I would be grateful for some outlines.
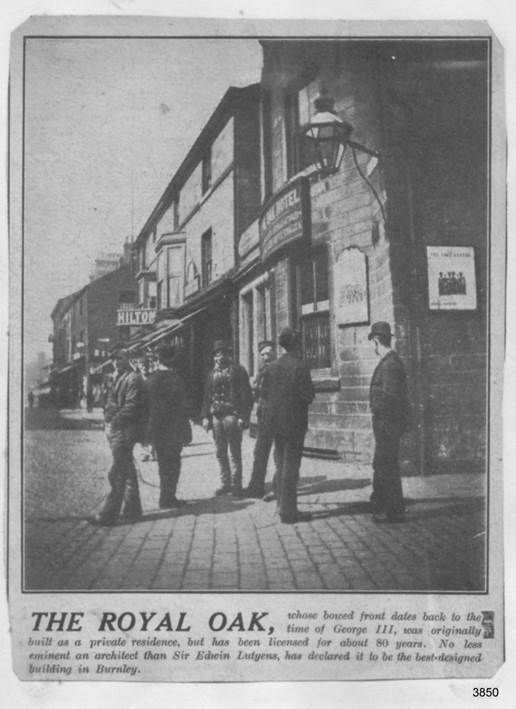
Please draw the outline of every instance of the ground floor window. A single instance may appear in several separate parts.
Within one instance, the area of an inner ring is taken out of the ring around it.
[[[326,247],[310,252],[296,267],[296,282],[297,307],[302,338],[304,357],[311,369],[326,369],[331,367],[331,346],[328,268],[328,252]]]
[[[266,274],[242,289],[240,296],[240,361],[246,368],[250,376],[254,376],[258,370],[259,359],[257,349],[259,342],[266,339],[273,339],[273,322],[270,279]]]

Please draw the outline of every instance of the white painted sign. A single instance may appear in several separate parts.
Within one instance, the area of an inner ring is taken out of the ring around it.
[[[137,326],[151,324],[155,322],[156,312],[154,309],[145,309],[121,309],[117,310],[117,326]]]
[[[477,306],[477,296],[474,248],[465,246],[427,246],[429,309],[434,310],[475,310]]]
[[[357,248],[351,248],[343,251],[339,256],[335,264],[335,275],[334,280],[336,325],[364,324],[369,322],[369,310],[367,264],[367,256]]]

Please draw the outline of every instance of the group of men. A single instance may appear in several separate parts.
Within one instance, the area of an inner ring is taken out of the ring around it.
[[[280,522],[287,524],[308,521],[313,516],[299,510],[297,504],[297,486],[305,437],[308,426],[308,409],[315,395],[309,367],[302,359],[301,333],[288,327],[281,331],[278,342],[284,352],[277,360],[273,341],[263,340],[258,346],[261,364],[251,385],[246,369],[232,360],[230,344],[222,340],[215,341],[213,351],[214,366],[206,378],[201,414],[204,430],[212,430],[220,472],[221,484],[215,495],[231,495],[237,498],[262,498],[267,501],[276,499]],[[163,509],[179,508],[187,503],[177,498],[176,493],[180,472],[182,447],[191,441],[190,409],[184,383],[176,368],[176,350],[164,344],[158,351],[159,368],[146,383],[132,368],[125,350],[119,350],[114,356],[116,374],[105,408],[106,431],[113,455],[113,463],[108,476],[111,488],[99,512],[89,520],[96,525],[114,525],[120,517],[133,522],[142,516],[137,476],[133,458],[135,442],[144,440],[153,445],[157,455],[160,483],[159,507]],[[404,505],[398,461],[399,443],[408,421],[408,400],[405,367],[391,345],[392,334],[388,322],[373,323],[369,337],[380,360],[371,379],[370,401],[375,442],[373,488],[371,510],[376,521],[396,522],[404,519]],[[249,427],[251,412],[256,402],[257,431],[252,472],[248,486],[243,488],[242,443],[243,431]],[[265,481],[271,448],[273,452],[275,472],[271,491],[265,494]]]

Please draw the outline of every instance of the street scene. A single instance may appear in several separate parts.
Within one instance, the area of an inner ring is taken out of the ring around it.
[[[25,45],[25,150],[23,350],[24,459],[21,474],[23,501],[23,586],[26,591],[279,591],[486,592],[489,552],[487,514],[491,330],[488,142],[490,45],[486,38],[296,39],[237,37],[98,37],[76,39],[29,37]]]
[[[313,521],[293,526],[281,525],[274,502],[214,497],[219,481],[212,437],[196,425],[194,439],[184,450],[178,493],[189,504],[179,510],[159,510],[159,479],[156,461],[142,461],[143,450],[135,450],[144,515],[137,523],[99,529],[91,526],[86,519],[106,495],[106,473],[110,465],[110,451],[102,429],[102,411],[86,412],[65,410],[58,421],[45,412],[26,434],[26,483],[25,587],[32,590],[132,590],[353,591],[481,590],[484,584],[485,512],[483,475],[455,474],[403,478],[407,508],[406,523],[395,525],[377,525],[371,518],[368,501],[371,493],[371,468],[309,458],[303,458],[298,495],[300,509],[312,512]],[[250,468],[253,439],[244,437],[245,482]]]

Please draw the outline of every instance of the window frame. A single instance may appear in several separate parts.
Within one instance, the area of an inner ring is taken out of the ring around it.
[[[211,227],[201,235],[201,288],[204,289],[208,287],[213,281],[213,232]],[[208,243],[209,245],[209,259],[207,257]]]

